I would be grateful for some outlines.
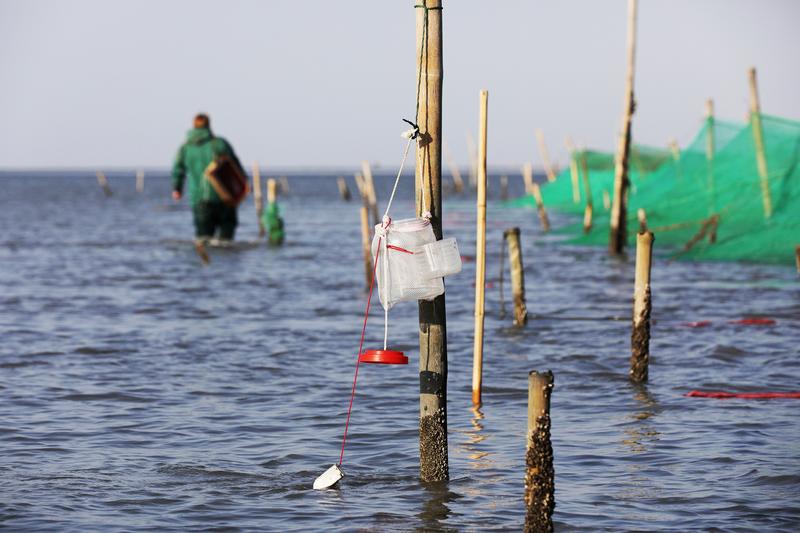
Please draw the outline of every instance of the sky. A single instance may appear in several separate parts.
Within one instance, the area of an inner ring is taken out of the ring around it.
[[[348,2],[325,0],[0,0],[0,168],[73,168],[168,167],[198,110],[211,114],[213,131],[231,141],[241,159],[277,169],[351,168],[368,159],[383,169],[397,168],[404,147],[402,118],[413,117],[415,101],[415,0]],[[569,134],[579,146],[613,151],[621,120],[625,73],[627,0],[443,0],[444,69],[443,140],[460,165],[468,164],[467,138],[477,136],[480,89],[489,90],[488,159],[490,167],[514,167],[528,161],[541,166],[534,130],[542,128],[553,159],[563,165],[568,161],[564,140]],[[663,147],[673,138],[685,146],[702,124],[705,100],[713,97],[718,118],[743,122],[748,108],[747,68],[757,66],[762,112],[800,120],[800,0],[639,0],[635,88],[638,105],[633,122],[634,142]]]

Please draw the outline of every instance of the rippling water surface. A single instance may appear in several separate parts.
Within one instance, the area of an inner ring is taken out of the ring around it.
[[[288,234],[286,245],[274,249],[258,243],[252,202],[241,208],[239,242],[233,249],[213,249],[211,266],[202,267],[191,246],[191,215],[186,205],[172,206],[165,177],[148,176],[144,194],[136,194],[132,174],[110,174],[114,195],[105,199],[92,175],[9,175],[1,177],[0,298],[0,527],[13,531],[510,531],[521,530],[528,370],[554,370],[552,407],[558,531],[653,530],[796,531],[800,522],[800,402],[685,398],[688,390],[785,391],[800,389],[800,288],[794,268],[732,264],[693,264],[656,259],[652,272],[654,304],[649,385],[637,388],[627,380],[633,261],[611,260],[602,249],[568,247],[539,232],[534,212],[489,204],[489,250],[483,407],[475,412],[470,405],[474,287],[474,201],[451,196],[445,202],[445,234],[456,237],[467,260],[462,273],[447,280],[449,375],[448,387],[450,482],[425,485],[418,480],[418,357],[416,305],[400,304],[391,313],[390,344],[410,355],[412,364],[400,367],[361,367],[340,490],[312,491],[311,481],[338,458],[365,299],[357,205],[340,201],[334,178],[291,177],[291,192],[281,199]],[[497,281],[503,228],[521,226],[530,321],[524,329],[511,327],[510,316],[501,319]],[[396,219],[412,215],[412,195],[407,178],[393,213]],[[383,333],[379,307],[374,304],[366,345],[378,347]],[[749,316],[772,317],[775,325],[735,325],[729,321]],[[385,201],[391,182],[381,179],[377,190]],[[708,327],[690,328],[683,323],[710,320]]]

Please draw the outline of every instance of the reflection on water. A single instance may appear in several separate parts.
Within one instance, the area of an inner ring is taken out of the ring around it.
[[[632,453],[642,453],[659,440],[659,433],[655,428],[653,419],[660,411],[659,405],[649,391],[646,384],[630,383],[634,392],[634,396],[637,406],[634,412],[625,417],[633,422],[623,429],[626,436],[621,441]]]

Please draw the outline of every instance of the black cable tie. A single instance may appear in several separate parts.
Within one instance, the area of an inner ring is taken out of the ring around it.
[[[414,130],[414,132],[411,138],[411,139],[415,139],[419,137],[420,135],[419,126],[413,122],[406,119],[401,119],[405,122],[411,126]]]

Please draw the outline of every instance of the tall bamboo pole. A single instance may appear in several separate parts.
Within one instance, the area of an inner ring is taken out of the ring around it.
[[[713,215],[716,211],[716,198],[714,173],[715,145],[715,130],[714,103],[712,99],[706,101],[705,115],[706,113],[706,154],[707,176],[707,189],[709,196],[709,215]]]
[[[570,170],[573,199],[573,203],[577,204],[580,203],[579,174],[578,165],[576,157],[576,149],[571,137],[566,137],[566,144],[570,158]]]
[[[583,182],[586,201],[583,224],[584,233],[588,233],[591,231],[593,223],[593,204],[587,158],[586,149],[584,148],[581,152],[581,171]]]
[[[253,194],[259,232],[259,237],[263,237],[266,233],[262,218],[263,212],[263,193],[261,184],[259,163],[255,162],[252,168]]]
[[[763,136],[763,129],[757,85],[756,72],[756,68],[750,68],[748,72],[750,92],[750,121],[753,134],[756,153],[757,164],[760,181],[765,218],[770,218],[772,214],[772,204],[768,173],[768,169]]]
[[[418,86],[417,103],[417,122],[421,137],[418,142],[415,174],[417,191],[424,191],[425,205],[422,200],[422,194],[418,194],[416,205],[418,217],[428,210],[431,214],[431,223],[437,239],[442,239],[441,156],[442,124],[441,115],[443,70],[442,63],[442,21],[441,0],[415,0],[411,3],[416,9],[417,75]],[[447,411],[446,407],[447,361],[446,312],[445,295],[440,295],[432,301],[419,301],[420,357],[420,476],[423,481],[440,481],[449,479],[449,468],[447,438]]]
[[[484,329],[485,293],[486,245],[486,200],[487,178],[487,131],[488,91],[482,89],[480,96],[479,140],[477,192],[477,219],[476,252],[475,310],[472,393],[472,400],[474,405],[481,405]]]
[[[556,175],[551,164],[548,151],[545,142],[543,132],[541,129],[537,129],[535,133],[540,154],[547,177],[548,181],[552,182],[556,180]]]
[[[637,0],[628,0],[627,60],[627,72],[623,116],[615,166],[614,190],[610,223],[609,250],[611,254],[621,254],[625,247],[627,236],[627,191],[629,183],[628,170],[631,140],[632,116],[635,109],[635,103],[633,91],[634,83],[634,72]]]

